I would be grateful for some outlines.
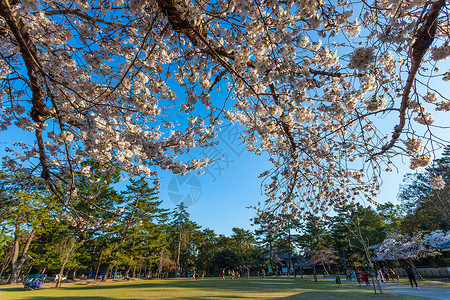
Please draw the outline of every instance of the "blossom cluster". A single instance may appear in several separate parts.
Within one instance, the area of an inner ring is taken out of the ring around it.
[[[419,155],[411,157],[410,164],[410,168],[412,169],[416,169],[420,167],[425,167],[429,166],[432,162],[432,156],[430,155],[422,154],[420,155]]]
[[[367,70],[368,65],[373,61],[374,57],[374,52],[373,48],[370,47],[366,48],[359,48],[352,54],[349,67],[354,68],[363,71]]]
[[[433,47],[431,50],[431,58],[436,61],[445,60],[450,56],[450,45],[443,45],[439,47]]]
[[[429,178],[430,187],[435,190],[440,190],[445,188],[446,184],[442,176],[433,176]]]

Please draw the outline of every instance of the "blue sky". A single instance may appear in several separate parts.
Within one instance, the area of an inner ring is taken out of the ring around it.
[[[233,227],[242,227],[251,230],[250,219],[255,216],[254,210],[245,208],[265,199],[261,194],[261,179],[258,179],[258,175],[270,166],[266,157],[256,155],[245,150],[244,146],[237,137],[241,129],[238,125],[230,127],[225,127],[219,135],[220,144],[208,149],[204,149],[199,153],[210,157],[223,156],[223,159],[205,169],[204,175],[197,175],[197,173],[187,174],[185,181],[192,182],[176,182],[180,175],[176,176],[167,171],[161,173],[161,183],[160,196],[167,208],[173,208],[181,200],[173,195],[178,193],[181,197],[188,196],[184,199],[192,219],[203,227],[212,229],[219,233],[229,235]],[[196,192],[198,187],[202,190],[200,195]],[[179,191],[175,190],[177,183],[179,187]]]

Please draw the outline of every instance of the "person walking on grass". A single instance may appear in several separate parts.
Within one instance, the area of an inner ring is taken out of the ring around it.
[[[368,270],[364,270],[365,280],[366,286],[369,286],[370,285],[369,278],[369,274]]]
[[[406,272],[408,276],[411,286],[411,288],[414,288],[413,281],[415,285],[418,290],[419,288],[416,281],[415,274],[412,268],[410,267],[412,266],[408,266],[406,269]]]
[[[356,277],[358,285],[362,286],[363,283],[362,278],[362,274],[360,270],[357,270],[356,273]]]
[[[382,283],[386,284],[386,281],[385,280],[381,269],[378,269],[377,274],[377,279],[378,279],[380,283]]]

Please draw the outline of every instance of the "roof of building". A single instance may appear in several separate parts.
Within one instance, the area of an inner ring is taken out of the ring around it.
[[[450,248],[450,240],[445,242],[440,244],[439,247],[440,249],[449,248]]]

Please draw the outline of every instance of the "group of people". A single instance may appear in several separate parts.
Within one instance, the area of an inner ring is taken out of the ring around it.
[[[367,270],[349,269],[351,270],[345,270],[344,273],[346,277],[346,279],[352,281],[354,280],[358,282],[358,284],[363,285],[368,285],[370,284],[369,279],[369,271]],[[379,268],[376,275],[378,280],[382,283],[390,282],[389,281],[389,279],[399,279],[398,276],[392,268],[382,267],[384,268]]]
[[[367,270],[362,270],[356,269],[356,271],[353,269],[349,269],[351,270],[344,270],[344,273],[346,277],[346,279],[351,281],[355,280],[357,281],[359,285],[368,285],[370,284],[369,279],[369,274]]]
[[[397,279],[398,282],[399,278],[398,276],[392,268],[382,267],[377,270],[377,278],[380,282],[385,283],[389,282],[390,278],[392,280]]]
[[[41,289],[43,284],[43,280],[41,279],[35,280],[37,279],[33,279],[28,283],[24,284],[25,288],[32,289],[32,290],[36,290]]]
[[[351,281],[356,280],[359,285],[370,285],[369,278],[369,273],[366,269],[361,271],[357,269],[356,271],[353,269],[347,270],[347,268],[344,272],[346,279]],[[378,268],[376,272],[377,280],[382,283],[386,284],[390,280],[396,279],[398,282],[399,277],[392,268],[382,267],[383,268]],[[413,269],[409,266],[405,268],[405,269],[412,288],[414,288],[414,284],[417,289],[419,289],[416,280],[416,276]]]
[[[228,279],[230,279],[230,280],[243,278],[243,277],[245,273],[244,271],[240,271],[228,270]],[[225,269],[222,270],[222,274],[221,276],[222,280],[225,280]],[[247,279],[249,279],[250,274],[248,270],[246,273]]]

